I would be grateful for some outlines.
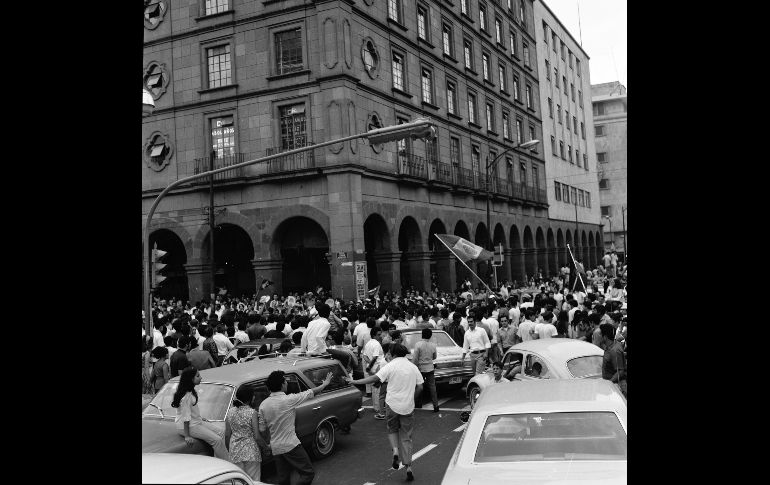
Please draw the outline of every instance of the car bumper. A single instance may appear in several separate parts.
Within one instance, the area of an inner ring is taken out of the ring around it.
[[[474,376],[474,372],[472,368],[468,366],[456,367],[451,368],[435,369],[434,374],[435,380],[437,384],[442,384],[457,383],[465,383]]]

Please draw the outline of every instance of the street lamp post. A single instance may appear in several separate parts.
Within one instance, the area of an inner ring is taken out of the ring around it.
[[[507,153],[518,148],[530,150],[540,143],[541,140],[533,139],[526,142],[517,144],[516,146],[510,147],[498,155],[491,161],[489,161],[489,154],[487,154],[487,161],[485,169],[486,181],[486,218],[488,237],[487,245],[489,250],[494,251],[491,232],[490,221],[490,197],[491,199],[490,188],[491,183],[490,176],[490,168],[497,165],[496,164],[501,157]],[[497,281],[494,281],[494,286],[497,287]]]
[[[144,278],[146,331],[146,335],[152,335],[152,298],[149,253],[149,241],[152,217],[160,201],[175,187],[201,178],[212,177],[216,174],[281,157],[292,155],[360,138],[366,138],[371,145],[402,139],[406,137],[419,138],[431,138],[435,136],[435,127],[430,118],[419,118],[412,122],[380,128],[366,132],[278,153],[264,157],[204,172],[177,180],[169,184],[157,197],[151,206],[147,216],[143,238],[144,264]]]

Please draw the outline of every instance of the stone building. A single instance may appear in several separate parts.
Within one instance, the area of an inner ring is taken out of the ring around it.
[[[604,239],[605,249],[610,249],[613,245],[623,259],[626,252],[626,232],[628,228],[627,211],[627,98],[626,87],[617,81],[592,86],[592,97],[594,121],[595,142],[598,164],[598,175],[600,194],[600,210],[605,222],[604,229]]]
[[[543,138],[533,2],[529,0],[478,1],[364,0],[150,0],[144,11],[144,84],[156,101],[155,113],[143,119],[143,222],[156,195],[172,181],[208,169],[212,154],[217,168],[427,116],[436,122],[438,137],[432,142],[406,140],[371,146],[361,139],[282,157],[219,174],[214,181],[214,257],[217,287],[225,285],[232,294],[253,293],[263,279],[274,281],[270,294],[327,287],[337,296],[352,300],[368,287],[429,289],[434,274],[439,288],[453,290],[467,272],[432,235],[449,232],[486,246],[486,160],[506,151],[491,176],[493,242],[504,247],[506,258],[498,278],[521,279],[540,268],[553,271],[564,254],[553,235],[573,231],[568,221],[549,222],[542,145],[529,152],[514,147],[520,142]],[[183,296],[195,302],[211,292],[208,210],[210,185],[204,181],[175,189],[160,204],[152,222],[151,244],[167,251],[167,278],[159,294]],[[598,228],[583,226],[591,241],[599,241]],[[489,271],[484,262],[473,268],[486,279]]]
[[[593,141],[589,57],[544,2],[535,2],[535,12],[538,66],[540,73],[540,97],[542,117],[544,154],[549,217],[553,223],[562,222],[569,228],[562,234],[556,233],[556,243],[558,247],[569,245],[574,251],[575,257],[582,260],[589,267],[594,267],[598,262],[598,255],[594,249],[602,247],[600,232],[599,191],[596,176],[596,159]]]

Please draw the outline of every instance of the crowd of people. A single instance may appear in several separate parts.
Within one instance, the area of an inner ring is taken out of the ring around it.
[[[236,297],[220,294],[213,303],[201,301],[194,304],[176,299],[156,299],[152,310],[153,332],[147,336],[142,329],[142,393],[155,393],[171,378],[179,375],[193,394],[197,371],[219,366],[237,343],[268,338],[282,340],[278,353],[314,355],[330,354],[348,369],[353,384],[365,387],[366,396],[371,397],[376,419],[386,420],[389,440],[393,448],[393,468],[403,462],[409,481],[415,478],[410,464],[414,406],[422,406],[424,383],[435,411],[439,411],[433,374],[436,346],[430,341],[433,330],[444,330],[471,358],[475,374],[482,373],[491,365],[496,382],[503,382],[501,360],[505,352],[518,342],[547,338],[568,338],[588,341],[604,349],[602,377],[616,383],[627,396],[627,265],[619,266],[610,258],[604,264],[585,272],[580,262],[571,268],[564,264],[557,273],[546,279],[538,270],[525,287],[506,280],[493,289],[481,284],[474,288],[467,278],[455,292],[443,292],[434,286],[430,292],[402,289],[401,293],[379,292],[364,300],[344,301],[330,297],[325,290],[287,295]],[[229,458],[258,479],[252,462],[258,461],[258,453],[242,451],[252,444],[230,438],[230,455],[216,442],[215,456]],[[278,467],[282,478],[293,467],[312,482],[312,467],[287,440],[280,449],[287,454]],[[237,407],[228,419],[228,433],[247,428],[257,410]],[[415,347],[412,362],[405,358],[409,351],[403,344],[402,329],[422,329],[422,341]],[[182,435],[217,441],[203,428],[179,427]],[[239,404],[249,404],[251,396],[236,396]],[[182,395],[173,401],[179,406],[186,406]],[[179,414],[188,418],[192,415],[189,409]],[[277,376],[273,387],[281,387]]]

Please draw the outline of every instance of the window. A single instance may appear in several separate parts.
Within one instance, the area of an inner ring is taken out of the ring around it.
[[[605,178],[602,178],[599,182],[599,188],[604,190],[609,189],[609,180]]]
[[[567,85],[566,76],[562,76],[562,85],[563,91],[566,95],[567,93]]]
[[[555,86],[557,90],[559,87],[559,81],[558,68],[556,67],[554,67],[554,76]]]
[[[472,43],[468,40],[464,40],[464,54],[465,68],[473,70],[473,50]]]
[[[578,59],[576,59],[576,66],[577,76],[580,77],[581,75],[580,64],[580,60]]]
[[[573,118],[573,124],[574,132],[577,133],[578,127],[577,119],[574,115]]]
[[[583,154],[583,166],[586,171],[590,170],[589,169],[588,164],[587,154]]]
[[[535,140],[536,138],[535,129],[534,125],[530,125],[529,128],[529,137],[528,141]],[[534,148],[532,149],[536,151]]]
[[[425,141],[425,151],[427,159],[433,162],[437,162],[441,159],[439,158],[438,141],[438,135],[436,135]]]
[[[460,154],[461,156],[460,146],[460,142],[459,138],[455,137],[450,137],[450,158],[451,164],[455,166],[459,166],[461,161]]]
[[[582,139],[585,139],[585,130],[584,123],[582,122],[580,123],[581,133]]]
[[[522,162],[520,162],[519,170],[520,174],[520,183],[524,185],[527,185],[527,173],[526,164]]]
[[[594,105],[594,115],[601,116],[601,115],[605,115],[605,107],[604,103],[598,103]]]
[[[602,125],[595,125],[594,128],[596,137],[603,136],[605,135],[604,130],[604,126]],[[599,159],[600,162],[604,160]]]
[[[566,50],[566,49],[565,45],[563,41],[560,41],[560,45],[561,57],[562,60],[566,60],[566,54],[565,56]]]
[[[276,74],[284,74],[299,71],[303,69],[301,29],[297,28],[289,31],[279,32],[275,34],[276,64]]]
[[[562,122],[562,118],[561,107],[558,103],[557,105],[557,113],[558,121],[561,125]]]
[[[456,114],[457,96],[455,83],[452,81],[447,81],[446,86],[447,84],[447,111],[452,114]]]
[[[550,72],[550,62],[547,60],[545,60],[545,69],[546,79],[549,80],[551,79]]]
[[[230,44],[219,46],[207,49],[208,77],[208,87],[213,88],[230,85],[231,83],[231,71]]]
[[[281,150],[289,150],[306,146],[306,117],[304,104],[293,105],[280,107],[279,111],[280,121],[281,145]]]
[[[519,78],[514,73],[513,78],[513,88],[514,100],[518,102],[520,98],[519,93]]]
[[[583,99],[582,90],[578,90],[578,94],[579,106],[582,110],[583,103]]]
[[[556,144],[555,137],[553,136],[551,136],[551,151],[553,156],[557,156],[556,148]]]
[[[563,184],[562,187],[562,198],[565,203],[570,203],[569,191],[569,187],[568,186]]]
[[[474,123],[476,122],[476,96],[474,92],[469,91],[468,94],[469,121],[469,122]]]
[[[565,160],[564,144],[561,140],[559,143],[560,155],[560,157]]]
[[[505,83],[506,79],[506,75],[505,68],[503,64],[499,64],[498,69],[500,88],[501,91],[506,91],[506,87]]]
[[[391,19],[401,23],[401,0],[388,0],[388,17]]]
[[[162,138],[158,137],[154,142],[150,150],[149,156],[152,162],[159,167],[163,166],[165,156],[167,152],[167,146],[165,142]]]
[[[530,66],[530,62],[529,51],[528,43],[524,42],[522,42],[523,50],[523,61],[525,66],[528,67]]]
[[[578,197],[579,201],[579,205],[582,207],[585,207],[585,199],[584,192],[583,190],[579,190]]]
[[[489,73],[489,55],[486,53],[482,53],[482,60],[483,78],[488,81],[490,80]]]
[[[547,46],[548,42],[548,26],[546,22],[544,20],[542,23],[543,32],[543,36],[544,42]]]
[[[490,131],[495,131],[494,120],[494,108],[493,104],[487,102],[486,107],[486,115],[487,129]]]
[[[513,9],[512,4],[512,0],[507,0],[507,5],[509,10],[512,10]]]
[[[432,95],[433,90],[432,73],[428,68],[422,68],[421,82],[422,96],[424,102],[432,104],[433,100]]]
[[[570,145],[568,145],[567,151],[569,163],[574,164],[574,162],[572,152],[572,146]]]
[[[479,4],[479,18],[480,28],[481,30],[485,31],[487,30],[486,21],[486,8],[483,4]]]
[[[532,186],[536,188],[540,188],[539,179],[539,171],[537,166],[533,166],[532,169]]]
[[[575,88],[574,83],[572,83],[570,84],[571,98],[574,103],[575,99]]]
[[[555,199],[556,201],[560,201],[561,199],[561,194],[562,188],[561,190],[561,185],[559,182],[555,182]]]
[[[516,56],[516,36],[514,32],[512,27],[510,27],[509,39],[510,47],[511,52],[512,56]]]
[[[575,187],[571,187],[570,190],[570,197],[571,201],[573,204],[577,204],[577,190]]]
[[[586,206],[587,208],[591,208],[591,196],[590,192],[586,191],[585,193],[586,201]]]
[[[215,118],[211,120],[211,149],[216,152],[216,157],[221,158],[234,155],[235,151],[235,130],[232,115],[225,117]]]
[[[469,0],[461,0],[461,12],[467,16],[468,14],[468,6]]]
[[[526,104],[527,108],[532,109],[533,109],[532,100],[532,90],[531,85],[527,84],[525,89],[526,99]]]
[[[578,166],[580,166],[581,161],[579,149],[576,148],[575,151],[575,159]]]
[[[567,131],[570,131],[570,120],[569,111],[565,110],[565,115],[566,125]]]
[[[375,47],[371,40],[367,40],[365,46],[363,50],[363,60],[366,71],[372,76],[374,76],[379,66],[379,56]]]
[[[476,172],[479,171],[480,165],[480,150],[478,146],[473,144],[471,152],[472,158],[471,163],[472,161],[472,170]]]
[[[549,115],[552,119],[554,118],[553,109],[553,103],[551,98],[548,98],[548,103]]]
[[[411,150],[411,140],[408,136],[407,138],[399,139],[397,142],[397,155],[399,162],[404,163],[408,162],[410,158]],[[397,124],[405,124],[409,122],[409,120],[401,117],[397,117]]]
[[[510,117],[508,113],[509,112],[503,111],[502,115],[503,125],[503,137],[506,139],[510,139]]]
[[[519,11],[520,21],[522,26],[525,26],[525,8],[524,1],[522,0],[519,3]]]
[[[604,163],[608,162],[607,152],[597,152],[597,161],[600,163]]]
[[[523,143],[523,131],[522,122],[521,118],[516,120],[517,143],[519,144]]]
[[[495,20],[495,28],[496,42],[499,44],[503,43],[502,42],[502,29],[501,22],[497,17]]]
[[[334,365],[326,365],[326,366],[313,369],[304,370],[303,374],[312,382],[314,386],[320,386],[330,371],[332,373],[332,377],[330,383],[321,393],[321,394],[333,391],[338,389],[350,387],[351,385],[344,379],[347,375],[345,370],[338,364],[334,363]]]
[[[601,216],[611,216],[611,206],[600,206],[601,214]]]
[[[444,22],[442,28],[442,34],[443,50],[444,54],[449,56],[453,56],[453,36],[452,27],[450,23]]]
[[[227,11],[229,7],[228,5],[229,1],[227,0],[206,0],[205,5],[205,15],[212,15],[216,13]]]
[[[428,16],[428,9],[425,7],[420,5],[417,9],[417,23],[418,37],[424,40],[428,40],[427,33],[426,24],[428,24],[427,20]]]
[[[568,50],[568,64],[570,69],[574,68],[573,67],[573,56],[572,52]]]
[[[405,82],[404,59],[404,55],[394,52],[393,51],[392,58],[393,84],[394,88],[404,91]]]
[[[552,43],[551,41],[552,45],[553,52],[557,52],[557,38],[556,33],[552,31],[551,37]]]

